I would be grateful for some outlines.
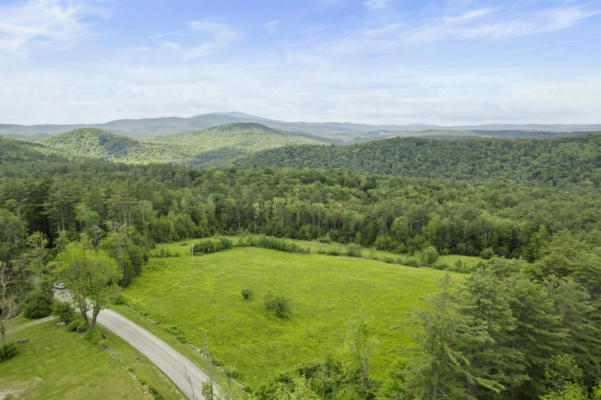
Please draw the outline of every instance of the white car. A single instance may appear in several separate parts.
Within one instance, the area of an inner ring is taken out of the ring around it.
[[[55,283],[54,288],[55,286],[55,289],[59,290],[63,290],[65,288],[63,283]]]

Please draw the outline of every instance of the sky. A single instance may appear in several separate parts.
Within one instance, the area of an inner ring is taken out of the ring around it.
[[[445,125],[498,123],[601,124],[601,0],[498,0],[295,0],[216,1],[210,0],[0,0],[0,123],[36,124],[49,123],[98,123],[116,119],[195,115],[204,113],[237,111],[287,121],[341,121],[383,124],[408,124],[421,123]]]

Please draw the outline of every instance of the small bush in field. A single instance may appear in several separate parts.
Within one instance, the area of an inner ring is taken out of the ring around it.
[[[274,313],[275,316],[279,318],[285,319],[289,318],[291,310],[290,301],[286,298],[282,296],[276,296],[270,293],[264,297],[264,305],[266,310]]]
[[[0,362],[2,362],[10,359],[14,357],[18,354],[17,346],[13,343],[9,343],[9,344],[2,346],[0,346]]]
[[[242,289],[241,294],[244,300],[248,300],[252,299],[253,295],[254,294],[252,290],[247,288],[248,289]]]

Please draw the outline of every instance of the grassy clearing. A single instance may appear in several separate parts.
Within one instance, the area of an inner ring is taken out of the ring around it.
[[[413,328],[407,324],[407,312],[420,303],[419,297],[437,290],[435,281],[445,273],[434,269],[407,267],[358,258],[328,256],[316,254],[294,254],[256,248],[238,248],[195,258],[194,265],[190,265],[189,242],[160,245],[171,254],[180,253],[179,257],[151,258],[144,274],[122,293],[136,309],[149,314],[152,319],[160,322],[160,327],[179,332],[181,338],[200,347],[206,335],[212,350],[219,360],[239,371],[243,382],[254,388],[269,375],[286,371],[305,363],[322,359],[328,355],[340,356],[344,347],[345,329],[349,319],[367,315],[376,334],[377,345],[374,351],[372,370],[375,376],[383,377],[387,368],[396,356],[386,352],[394,346],[410,344]],[[288,297],[292,303],[292,317],[288,320],[278,319],[264,310],[263,297],[268,292]],[[244,287],[254,290],[254,298],[249,301],[242,300],[241,291]],[[392,331],[390,327],[399,325],[401,329]]]
[[[307,241],[295,239],[290,239],[286,238],[285,241],[294,243],[303,248],[308,250],[313,254],[337,254],[344,255],[347,253],[348,245],[334,242],[326,243],[315,240],[311,241]],[[355,246],[360,249],[361,257],[364,258],[382,261],[390,263],[401,264],[408,260],[412,259],[419,264],[419,256],[410,256],[406,254],[399,254],[383,250],[378,250],[374,248],[370,248]],[[473,268],[480,262],[487,262],[481,258],[475,256],[453,255],[440,255],[436,263],[437,265],[447,265],[450,270],[456,270],[455,266],[458,260],[469,269]],[[228,236],[234,243],[238,243],[242,238],[239,236]]]
[[[83,334],[68,332],[65,327],[56,327],[56,320],[27,328],[8,335],[8,341],[15,341],[21,338],[29,338],[26,344],[18,344],[19,354],[14,358],[0,364],[0,394],[4,391],[17,391],[18,399],[100,399],[153,399],[137,379],[145,381],[153,387],[166,399],[181,399],[180,395],[167,378],[147,359],[119,337],[106,332],[107,344],[113,355],[86,340]],[[18,323],[29,321],[19,317],[10,323],[14,329]]]

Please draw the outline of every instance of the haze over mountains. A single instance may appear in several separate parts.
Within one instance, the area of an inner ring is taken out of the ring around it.
[[[229,112],[225,113],[210,113],[187,118],[173,117],[116,120],[104,123],[53,125],[27,125],[0,124],[0,135],[36,139],[80,128],[98,128],[131,137],[147,139],[162,135],[197,131],[226,124],[247,123],[258,123],[271,128],[299,134],[310,135],[347,143],[364,141],[399,136],[462,137],[469,136],[492,137],[546,137],[569,136],[601,130],[601,124],[585,125],[523,124],[518,125],[496,124],[465,126],[440,126],[424,124],[400,125],[374,125],[339,122],[289,122],[266,118],[238,112]]]

